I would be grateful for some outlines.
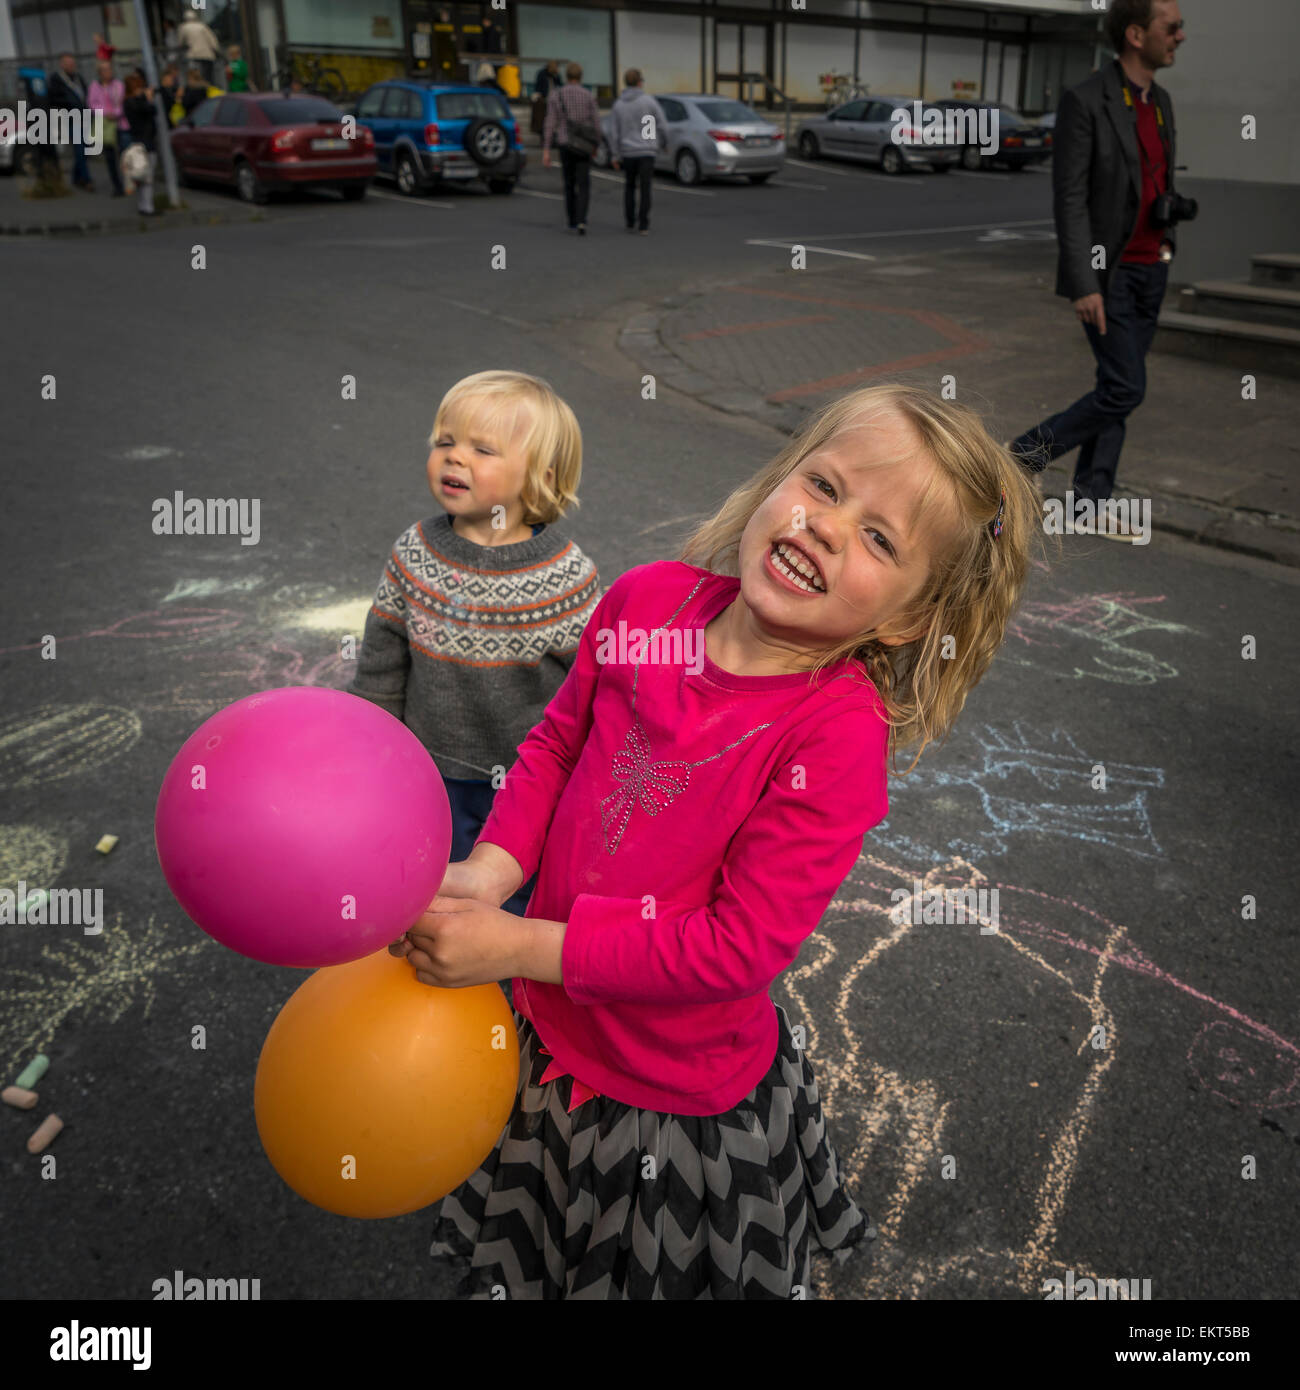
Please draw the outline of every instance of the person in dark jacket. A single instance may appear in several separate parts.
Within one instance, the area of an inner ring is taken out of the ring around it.
[[[1098,363],[1094,390],[1009,443],[1011,450],[1031,472],[1075,448],[1080,449],[1072,484],[1073,497],[1099,502],[1111,497],[1128,415],[1141,403],[1145,390],[1145,357],[1153,338],[1175,246],[1172,226],[1160,225],[1151,215],[1158,195],[1173,191],[1175,131],[1172,100],[1154,81],[1156,70],[1172,65],[1185,33],[1177,0],[1111,0],[1104,29],[1117,58],[1063,95],[1056,123],[1053,180],[1058,253],[1057,294],[1070,300]],[[1132,529],[1117,521],[1102,532],[1114,539],[1132,540]]]
[[[207,99],[207,85],[198,66],[191,66],[187,72],[186,84],[181,93],[180,99],[186,118],[190,117],[198,106]]]
[[[88,92],[86,84],[78,70],[74,55],[66,52],[60,55],[58,67],[47,76],[48,108],[52,112],[60,110],[88,113]],[[77,187],[87,191],[94,191],[94,184],[90,174],[83,140],[77,139],[72,142],[74,164],[73,181]]]
[[[561,85],[557,61],[552,59],[537,73],[534,83],[530,127],[533,133],[540,136],[543,131],[548,99],[551,90]]]
[[[135,72],[126,79],[125,88],[124,110],[128,120],[132,145],[138,144],[144,146],[148,159],[147,173],[132,175],[137,186],[137,208],[142,216],[156,216],[153,201],[153,186],[156,163],[157,118],[153,92]]]

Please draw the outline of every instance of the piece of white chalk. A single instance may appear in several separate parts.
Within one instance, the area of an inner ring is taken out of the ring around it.
[[[119,840],[119,837],[109,834],[104,834],[94,848],[102,854],[107,854],[115,847]]]
[[[63,1128],[63,1121],[55,1114],[51,1113],[27,1141],[27,1146],[29,1153],[36,1154],[46,1148]]]

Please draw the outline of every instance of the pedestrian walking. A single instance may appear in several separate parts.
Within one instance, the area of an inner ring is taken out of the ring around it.
[[[181,89],[179,70],[175,63],[169,63],[160,77],[159,90],[169,129],[176,125],[178,109],[183,115],[183,109],[180,105]]]
[[[585,237],[590,193],[590,162],[602,143],[599,112],[594,96],[581,84],[582,66],[571,61],[566,68],[566,83],[550,93],[542,137],[543,167],[551,167],[551,148],[553,143],[559,147],[563,172],[565,208],[569,229]]]
[[[75,186],[85,191],[94,192],[94,187],[87,161],[82,123],[88,110],[88,92],[86,84],[78,69],[74,55],[65,51],[59,58],[59,66],[47,77],[48,108],[52,112],[60,110],[79,113],[74,129],[77,134],[70,140],[74,160],[73,181]]]
[[[134,185],[137,196],[137,211],[144,216],[155,216],[154,199],[154,176],[156,165],[156,136],[157,122],[153,91],[138,74],[133,73],[126,79],[124,105],[132,139],[123,158],[123,171]]]
[[[642,235],[648,235],[655,154],[662,140],[665,116],[657,100],[643,90],[643,76],[639,69],[629,68],[625,74],[625,88],[611,110],[612,137],[611,141],[612,167],[617,171],[621,164],[625,172],[624,206],[625,225],[628,232],[639,230]]]
[[[214,83],[216,62],[222,55],[221,45],[215,33],[201,18],[198,11],[191,11],[180,26],[179,39],[188,65],[198,67],[207,85]]]
[[[180,97],[184,118],[190,117],[198,106],[207,99],[208,85],[200,69],[196,66],[191,66],[187,73],[185,86],[182,90]]]
[[[122,80],[114,77],[112,62],[105,60],[98,63],[96,80],[89,87],[87,101],[91,110],[99,112],[103,126],[103,153],[113,191],[111,197],[125,196],[120,166],[121,156],[125,147],[122,141],[121,123],[124,113],[125,88]]]
[[[1097,362],[1094,390],[1010,442],[1009,447],[1031,471],[1078,447],[1072,487],[1075,503],[1105,501],[1112,493],[1128,416],[1141,404],[1145,391],[1145,357],[1153,339],[1175,247],[1174,223],[1196,213],[1172,192],[1175,157],[1174,111],[1170,94],[1154,81],[1156,71],[1171,65],[1185,34],[1177,0],[1113,0],[1103,24],[1116,58],[1063,95],[1057,119],[1053,165],[1054,211],[1059,250],[1056,293],[1070,300]],[[1135,529],[1111,516],[1098,530],[1113,539],[1133,540]]]
[[[557,60],[549,60],[545,66],[539,70],[535,78],[531,104],[530,127],[532,133],[540,137],[542,133],[547,109],[547,100],[551,91],[561,85]]]
[[[886,818],[890,759],[943,739],[996,654],[1021,593],[1038,524],[1034,487],[971,410],[910,386],[855,390],[830,404],[694,532],[677,558],[637,565],[613,582],[584,628],[571,675],[523,740],[468,860],[451,864],[432,906],[389,952],[405,958],[421,985],[463,988],[510,978],[520,1060],[514,1105],[492,1151],[439,1205],[430,1252],[463,1276],[453,1294],[465,1298],[708,1301],[813,1299],[813,1248],[862,1264],[877,1233],[840,1167],[806,1040],[769,994],[799,955],[862,854],[864,836]],[[494,906],[535,869],[538,883],[522,924]],[[401,611],[415,615],[441,587],[412,585]],[[414,544],[395,555],[391,572],[404,581]]]

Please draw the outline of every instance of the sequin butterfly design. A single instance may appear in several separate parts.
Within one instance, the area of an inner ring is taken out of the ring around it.
[[[622,785],[601,802],[601,821],[608,851],[611,855],[617,850],[633,810],[637,802],[651,816],[656,816],[670,805],[689,785],[691,764],[684,761],[652,761],[649,741],[639,721],[635,719],[625,738],[625,748],[615,753],[612,760],[612,774]]]

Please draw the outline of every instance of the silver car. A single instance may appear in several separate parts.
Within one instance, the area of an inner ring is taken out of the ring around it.
[[[784,167],[784,130],[741,102],[713,94],[655,94],[665,118],[655,159],[655,170],[674,173],[681,184],[694,185],[712,177],[743,176],[760,185]],[[597,161],[608,165],[613,134],[611,115],[606,115],[601,123],[604,142]]]
[[[925,117],[928,110],[938,110],[922,104],[922,130],[915,130],[913,99],[902,97],[873,97],[849,102],[800,124],[795,141],[800,157],[810,160],[828,156],[877,163],[888,174],[898,174],[909,168],[931,168],[938,172],[946,172],[960,161],[960,146],[928,143]],[[901,110],[905,115],[896,120],[894,112]],[[895,141],[895,129],[905,138]]]

